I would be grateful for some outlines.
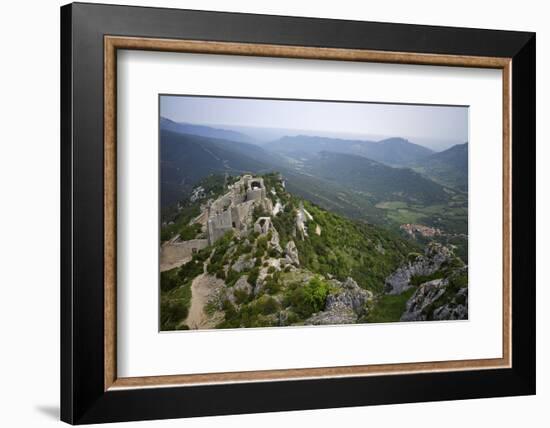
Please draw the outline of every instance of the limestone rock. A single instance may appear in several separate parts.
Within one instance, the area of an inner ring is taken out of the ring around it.
[[[249,294],[252,290],[252,286],[248,283],[246,275],[240,277],[234,285],[232,289],[240,291],[245,291]]]
[[[280,239],[278,231],[273,227],[272,226],[271,233],[272,231],[272,236],[270,241],[269,242],[271,248],[275,249],[278,253],[282,254],[283,253],[283,249],[280,245]]]
[[[241,272],[247,270],[249,270],[253,268],[255,264],[255,258],[251,258],[244,254],[240,256],[239,257],[231,267],[231,269],[237,272]]]
[[[352,308],[341,302],[335,302],[329,311],[323,311],[313,315],[305,321],[305,325],[325,325],[348,324],[356,323],[358,317]]]
[[[437,271],[443,263],[454,257],[453,252],[449,248],[438,243],[432,242],[426,248],[424,255],[418,255],[415,260],[410,261],[406,264],[397,269],[394,273],[387,277],[385,283],[385,292],[388,294],[399,294],[411,287],[410,281],[413,276],[420,275],[430,275]]]
[[[326,311],[330,311],[341,305],[351,308],[358,316],[364,311],[366,303],[373,298],[372,292],[362,289],[353,279],[348,277],[341,286],[340,290],[333,294],[329,294],[327,297],[325,309]]]
[[[295,241],[289,241],[286,246],[285,249],[285,255],[289,262],[297,266],[301,265],[300,264],[298,252],[297,248],[294,242]]]
[[[462,288],[449,300],[447,296],[442,303],[438,307],[438,301],[446,292],[449,285],[449,280],[445,278],[433,280],[420,285],[418,289],[406,304],[406,309],[401,317],[400,321],[424,321],[429,319],[438,320],[463,320],[468,318],[468,288]]]
[[[427,319],[427,315],[423,311],[445,293],[445,289],[448,283],[447,279],[436,279],[420,285],[415,293],[407,302],[405,311],[401,317],[400,321],[423,321]]]
[[[433,320],[464,320],[468,318],[468,288],[462,288],[457,294],[451,303],[446,304],[434,310],[433,315]]]
[[[362,289],[353,279],[348,277],[343,283],[335,280],[331,280],[331,286],[337,290],[327,296],[324,310],[313,315],[305,321],[305,324],[317,325],[342,324],[356,323],[359,317],[363,315],[367,312],[367,304],[373,297],[372,292]]]
[[[234,285],[230,288],[226,290],[226,297],[231,303],[236,304],[236,298],[235,293],[245,291],[249,296],[252,291],[252,286],[248,283],[246,275],[240,277]]]

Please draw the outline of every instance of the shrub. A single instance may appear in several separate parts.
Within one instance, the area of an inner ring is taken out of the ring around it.
[[[325,302],[330,290],[328,283],[317,277],[311,279],[307,285],[295,287],[292,289],[288,297],[288,301],[294,311],[299,315],[304,318],[308,317],[324,308]]]
[[[452,259],[444,261],[441,266],[442,269],[449,269],[460,268],[464,266],[464,263],[457,257],[453,257]]]
[[[173,234],[174,233],[165,228],[163,228],[161,229],[161,233],[160,238],[162,243],[163,242],[167,241],[172,238]]]
[[[280,307],[278,302],[273,297],[265,296],[257,300],[256,304],[256,308],[261,314],[266,315],[272,314],[278,311]]]
[[[228,287],[232,287],[238,280],[242,275],[242,273],[241,272],[237,272],[232,269],[229,269],[225,279],[225,282]]]
[[[201,232],[202,226],[199,224],[195,223],[191,225],[185,225],[180,228],[179,233],[181,239],[185,241],[188,240],[194,239],[197,235],[197,234]]]
[[[161,292],[162,291],[168,291],[173,289],[180,285],[180,281],[176,274],[175,276],[173,271],[163,271],[165,272],[161,272],[160,279]]]
[[[258,267],[254,267],[250,272],[248,276],[248,281],[253,287],[256,283],[259,275],[259,269]]]
[[[269,294],[276,294],[281,290],[282,286],[278,279],[280,278],[278,277],[273,276],[275,277],[270,277],[268,280],[266,277],[265,288],[266,292]]]
[[[215,276],[220,279],[225,280],[226,276],[225,271],[222,265],[221,268],[220,266],[216,272]]]
[[[225,313],[226,319],[229,320],[236,317],[238,313],[235,307],[230,301],[226,299],[226,300],[223,301],[222,305],[222,309]]]
[[[182,283],[193,279],[197,276],[203,273],[203,262],[199,260],[194,257],[191,261],[181,266],[178,271],[178,276],[181,280]]]
[[[169,299],[161,299],[161,330],[173,330],[177,329],[178,324],[186,318],[188,314],[188,309],[183,302],[178,299],[173,300]]]
[[[256,222],[258,218],[262,217],[266,217],[270,214],[261,207],[262,206],[256,205],[253,210],[253,215],[252,213],[253,221]]]
[[[264,251],[267,250],[268,245],[268,241],[266,236],[262,236],[264,237],[259,237],[256,241],[256,247],[259,251],[260,249]]]
[[[241,289],[237,289],[233,291],[235,298],[237,304],[240,304],[247,303],[247,302],[249,298],[249,293],[245,290]]]

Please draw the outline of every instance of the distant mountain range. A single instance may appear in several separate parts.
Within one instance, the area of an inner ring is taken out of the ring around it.
[[[450,198],[443,185],[463,186],[463,177],[467,177],[467,145],[456,146],[439,154],[400,138],[392,138],[378,142],[306,136],[284,137],[267,144],[250,144],[247,135],[234,131],[180,123],[162,118],[160,122],[161,150],[161,196],[162,206],[169,206],[185,197],[200,180],[211,174],[227,173],[235,176],[244,172],[259,173],[279,171],[287,178],[287,183],[291,191],[326,208],[356,218],[368,218],[372,221],[383,220],[381,210],[374,207],[379,201],[396,201],[426,205],[436,203],[444,203]],[[395,166],[408,164],[409,168]]]
[[[323,151],[351,154],[361,156],[390,165],[402,166],[426,157],[434,153],[433,151],[425,147],[412,143],[405,139],[401,138],[391,138],[380,141],[350,140],[321,137],[317,137],[301,135],[293,137],[285,137],[265,145],[272,151],[296,158],[309,157]]]
[[[161,127],[161,146],[160,150],[161,176],[161,200],[164,207],[175,203],[184,197],[195,185],[198,181],[211,174],[229,173],[236,175],[245,172],[264,172],[272,169],[271,163],[263,162],[259,157],[269,158],[265,151],[259,147],[243,143],[175,132]]]
[[[447,200],[448,197],[442,186],[431,180],[408,168],[395,168],[360,156],[324,151],[304,163],[304,170],[311,174],[337,183],[344,187],[350,188],[358,192],[364,192],[374,201],[378,202],[386,200],[401,201],[424,204],[426,205]]]
[[[160,126],[162,130],[167,130],[179,133],[195,135],[199,136],[229,140],[238,142],[253,143],[253,138],[243,133],[235,131],[207,126],[176,122],[162,116],[160,119]]]

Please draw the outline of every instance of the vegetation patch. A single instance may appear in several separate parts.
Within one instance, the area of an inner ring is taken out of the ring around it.
[[[441,279],[445,277],[445,273],[443,270],[439,270],[429,275],[418,275],[412,276],[410,280],[410,284],[416,287],[417,287],[422,284],[436,279]]]
[[[407,255],[418,248],[414,243],[400,238],[394,233],[375,226],[350,220],[339,215],[324,210],[311,203],[306,201],[303,206],[313,216],[315,223],[319,225],[322,231],[320,235],[309,233],[307,239],[296,241],[301,264],[313,272],[325,276],[330,274],[342,281],[351,276],[361,287],[375,291],[381,291],[386,277],[402,263],[406,260]],[[377,249],[384,248],[382,252]]]
[[[406,290],[402,293],[398,295],[389,295],[385,294],[378,297],[375,305],[371,309],[367,316],[367,322],[372,323],[377,323],[394,322],[399,321],[406,308],[406,303],[412,296],[417,289],[413,287]]]
[[[320,311],[324,308],[326,299],[330,290],[329,284],[324,280],[318,277],[316,277],[311,279],[307,285],[303,285],[299,283],[293,284],[289,289],[285,297],[285,304],[291,307],[294,312],[303,318],[307,318],[313,314]]]
[[[185,328],[182,323],[187,317],[191,299],[191,280],[183,282],[176,271],[178,269],[173,270],[161,273],[161,281],[164,276],[164,281],[160,283],[175,285],[168,291],[161,291],[161,308],[160,312],[161,316],[160,320],[161,330],[176,330]]]

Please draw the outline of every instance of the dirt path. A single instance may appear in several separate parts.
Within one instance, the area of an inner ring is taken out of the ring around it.
[[[204,312],[204,308],[210,297],[219,287],[223,286],[223,281],[207,274],[201,274],[194,279],[191,286],[192,298],[188,316],[184,322],[191,329],[204,329],[213,328],[221,321],[219,314],[215,314],[211,317]]]

